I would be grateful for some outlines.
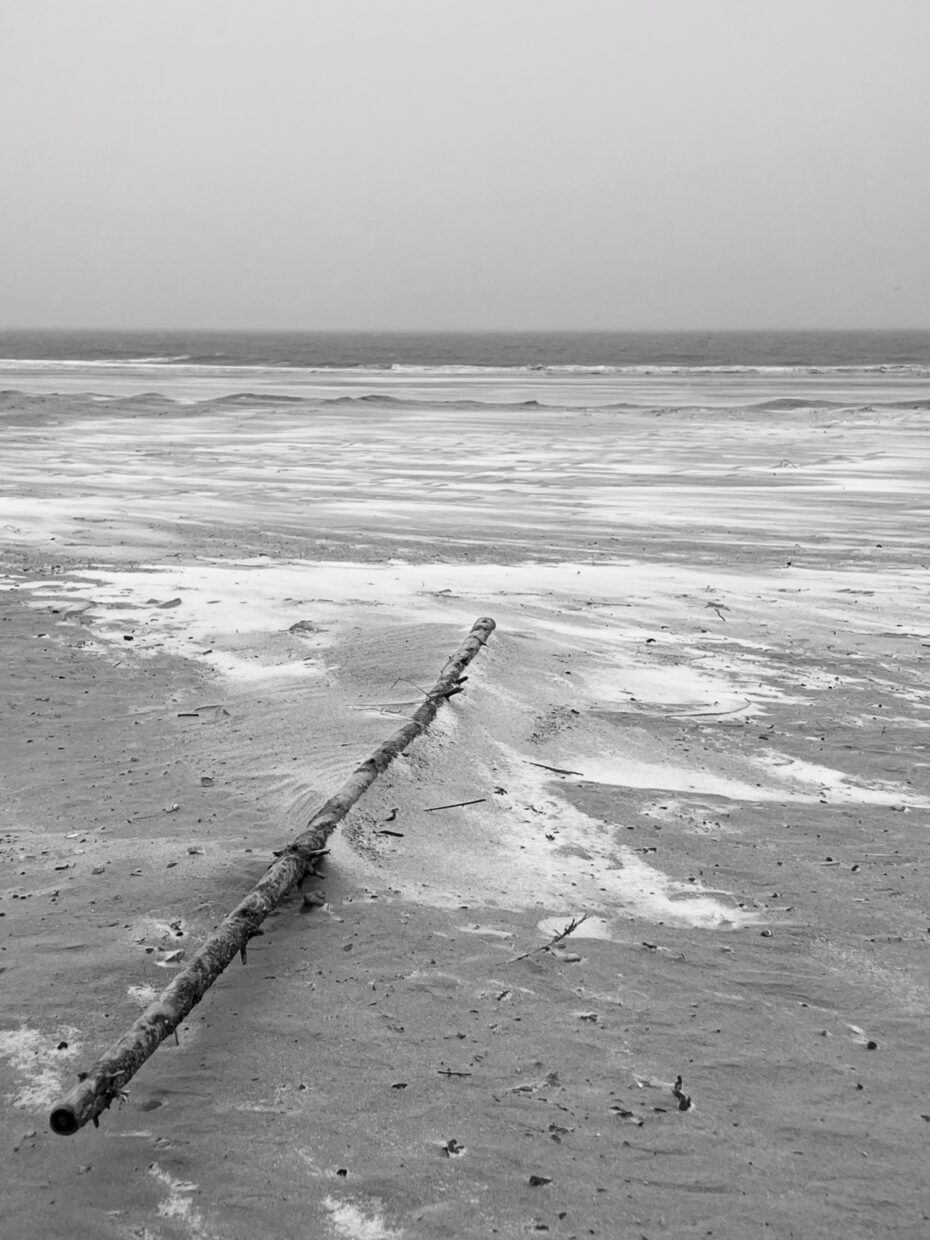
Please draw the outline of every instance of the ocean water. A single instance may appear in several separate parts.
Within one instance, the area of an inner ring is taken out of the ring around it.
[[[902,407],[930,409],[930,332],[418,334],[21,332],[0,332],[0,394],[15,402],[17,396],[88,396],[102,400],[150,396],[187,404],[234,398],[250,408],[269,400],[301,401],[307,410],[335,404],[362,410],[402,405],[455,412],[521,406],[530,414],[535,408],[728,408],[778,417],[778,410],[801,407]]]
[[[772,370],[901,369],[930,372],[930,331],[826,332],[341,333],[42,331],[0,331],[0,358],[11,362],[137,365],[173,367],[266,367],[286,369],[408,371],[431,370],[557,370],[599,373],[662,370]]]

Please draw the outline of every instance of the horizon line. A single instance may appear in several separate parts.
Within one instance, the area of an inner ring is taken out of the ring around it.
[[[65,324],[50,325],[0,326],[0,333],[107,333],[128,335],[161,333],[188,334],[218,334],[355,336],[366,335],[399,336],[501,335],[545,336],[550,335],[727,335],[842,333],[888,333],[897,332],[930,333],[930,325],[854,326],[725,326],[703,327],[492,327],[427,328],[423,327],[272,327],[135,326],[131,327],[107,325],[78,326]]]

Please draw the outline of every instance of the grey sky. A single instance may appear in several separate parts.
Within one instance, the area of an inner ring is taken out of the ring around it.
[[[919,0],[0,0],[0,326],[376,328],[930,327],[930,3]]]

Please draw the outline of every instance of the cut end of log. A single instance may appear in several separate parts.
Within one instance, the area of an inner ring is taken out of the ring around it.
[[[50,1126],[52,1131],[59,1135],[68,1136],[77,1132],[80,1126],[75,1110],[67,1105],[59,1105],[50,1113]]]

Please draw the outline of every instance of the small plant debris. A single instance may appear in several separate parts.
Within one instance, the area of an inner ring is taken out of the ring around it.
[[[619,1104],[611,1106],[610,1111],[620,1119],[631,1123],[638,1127],[642,1127],[644,1123],[643,1118],[634,1111]]]
[[[546,943],[541,945],[504,963],[515,963],[529,958],[537,953],[549,951],[577,930],[591,915],[586,913],[579,918],[573,918]]]
[[[672,1089],[672,1093],[678,1102],[678,1110],[682,1112],[688,1111],[692,1106],[692,1100],[691,1096],[684,1093],[683,1088],[683,1079],[680,1073],[677,1077]]]

